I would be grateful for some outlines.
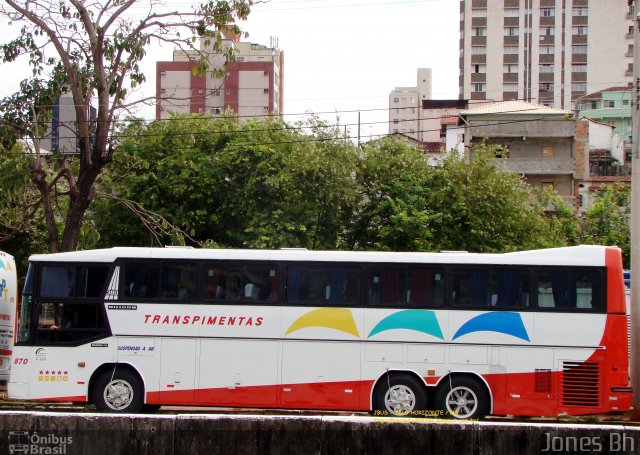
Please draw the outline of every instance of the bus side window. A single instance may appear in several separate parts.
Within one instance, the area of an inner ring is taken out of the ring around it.
[[[576,309],[590,310],[602,308],[602,275],[596,270],[566,269],[562,270],[541,271],[538,275],[538,308]]]
[[[488,270],[472,269],[474,270],[455,270],[453,274],[453,306],[459,306],[483,308],[490,306],[490,299],[489,290],[490,278]]]

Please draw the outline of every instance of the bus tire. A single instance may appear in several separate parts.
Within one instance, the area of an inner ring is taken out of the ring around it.
[[[445,417],[460,419],[480,419],[484,417],[489,413],[490,407],[490,400],[489,395],[485,387],[476,379],[465,376],[454,376],[449,379],[445,379],[438,388],[435,395],[435,402],[436,408],[443,411]]]
[[[373,405],[374,411],[374,415],[399,416],[405,417],[421,415],[427,408],[428,398],[424,384],[416,378],[412,376],[404,374],[396,374],[382,377],[374,390]]]
[[[114,372],[111,370],[105,371],[97,380],[93,389],[93,403],[100,412],[119,413],[138,413],[142,411],[144,404],[144,389],[140,379],[136,374],[127,369],[119,369]]]

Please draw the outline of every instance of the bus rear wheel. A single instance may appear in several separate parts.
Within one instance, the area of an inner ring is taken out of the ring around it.
[[[444,411],[446,417],[450,417],[458,419],[480,419],[486,416],[490,410],[489,396],[484,386],[478,380],[468,377],[453,377],[448,380],[443,381],[436,391],[435,402],[437,408]]]
[[[106,371],[99,377],[95,384],[93,391],[93,402],[98,410],[102,412],[119,413],[138,413],[142,410],[144,405],[143,388],[141,381],[135,373],[125,369],[114,371]]]
[[[376,387],[373,402],[375,415],[404,416],[408,416],[417,415],[426,409],[428,399],[424,384],[412,376],[403,374],[399,375],[397,374],[382,378]]]

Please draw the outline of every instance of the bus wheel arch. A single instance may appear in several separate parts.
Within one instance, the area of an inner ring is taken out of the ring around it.
[[[436,409],[443,411],[445,417],[460,419],[480,419],[491,413],[493,405],[492,395],[490,387],[482,377],[474,373],[461,372],[459,373],[454,372],[442,377],[437,386],[434,399]]]
[[[399,416],[411,416],[420,415],[428,408],[429,396],[427,386],[424,381],[419,375],[412,371],[402,370],[392,370],[386,372],[377,379],[372,388],[371,402],[374,415]]]
[[[110,363],[101,365],[93,374],[90,380],[89,387],[89,399],[96,407],[100,412],[123,413],[139,413],[144,409],[145,395],[145,385],[142,377],[136,369],[128,364]]]

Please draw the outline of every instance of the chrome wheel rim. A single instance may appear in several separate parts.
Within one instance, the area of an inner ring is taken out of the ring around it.
[[[103,394],[104,400],[108,407],[117,411],[127,408],[132,403],[134,396],[133,386],[127,381],[121,379],[117,379],[110,382],[105,389]]]
[[[459,386],[461,387],[456,387],[450,390],[446,398],[446,407],[449,414],[456,418],[460,418],[461,419],[470,417],[474,414],[478,407],[478,399],[475,393],[469,388]]]
[[[400,384],[390,387],[385,395],[385,404],[388,411],[392,414],[398,416],[403,416],[408,414],[415,408],[416,398],[415,394],[412,389],[404,385]]]

